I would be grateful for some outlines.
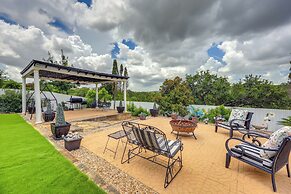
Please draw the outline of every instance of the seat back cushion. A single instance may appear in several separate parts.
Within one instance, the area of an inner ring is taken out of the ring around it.
[[[239,119],[246,120],[248,114],[248,110],[240,109],[232,109],[232,111],[229,118],[229,122],[234,119]],[[237,123],[242,126],[244,126],[245,122],[243,121],[235,121],[235,123]]]
[[[272,133],[270,137],[262,146],[264,148],[272,149],[276,149],[280,148],[280,147],[282,143],[285,138],[291,135],[291,127],[287,126],[285,126],[276,131]],[[261,157],[264,158],[271,158],[275,156],[277,152],[276,151],[272,151],[262,150],[260,152]]]

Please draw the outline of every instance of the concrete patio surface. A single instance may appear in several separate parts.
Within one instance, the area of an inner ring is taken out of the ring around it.
[[[121,158],[125,144],[119,144],[117,157],[113,160],[113,153],[107,151],[104,155],[103,152],[107,139],[107,135],[118,130],[122,129],[121,125],[114,126],[102,131],[90,134],[84,137],[81,145],[95,154],[103,158],[118,168],[160,193],[251,193],[273,193],[270,175],[262,171],[241,162],[235,159],[232,159],[229,170],[225,168],[225,154],[226,152],[224,143],[228,137],[228,131],[220,128],[216,134],[214,131],[214,126],[199,123],[195,132],[197,140],[192,137],[182,137],[182,141],[184,145],[183,156],[183,167],[181,171],[168,187],[164,189],[163,185],[166,169],[160,166],[138,157],[131,160],[130,163],[121,164]],[[172,128],[169,124],[170,118],[158,117],[137,122],[154,126],[162,130],[166,134],[168,139],[174,140],[176,136],[170,133]],[[287,177],[287,173],[285,167],[276,174],[278,193],[291,193],[291,179]],[[111,139],[108,146],[115,148],[117,141]],[[242,136],[238,133],[235,133],[235,136]]]

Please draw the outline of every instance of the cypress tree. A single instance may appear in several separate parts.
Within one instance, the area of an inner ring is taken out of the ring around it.
[[[124,69],[124,76],[127,77],[128,77],[128,72],[126,66]],[[126,88],[128,88],[129,84],[127,80],[126,84]]]
[[[113,92],[114,106],[114,110],[116,106],[115,104],[117,91],[117,83],[115,82],[113,82],[112,87]],[[112,70],[112,74],[117,75],[119,75],[117,61],[118,60],[114,59],[113,64]]]

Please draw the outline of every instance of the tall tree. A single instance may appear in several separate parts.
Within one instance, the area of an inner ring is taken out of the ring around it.
[[[63,52],[63,49],[61,49],[61,59],[60,64],[64,66],[69,66],[68,57],[65,56]]]
[[[186,75],[186,79],[189,86],[195,99],[195,103],[200,104],[215,105],[219,105],[224,104],[228,101],[229,97],[230,85],[226,77],[220,77],[215,74],[212,74],[208,71],[200,71],[193,75]]]
[[[5,80],[7,80],[7,75],[5,71],[1,69],[0,70],[0,88],[2,88]]]
[[[160,87],[160,94],[157,98],[156,100],[159,105],[160,110],[163,112],[170,111],[178,113],[183,116],[187,114],[187,106],[193,103],[194,103],[194,98],[192,97],[191,90],[187,83],[177,76],[173,80],[169,79],[166,79]]]
[[[124,76],[127,77],[128,77],[128,71],[126,66],[124,69]],[[126,84],[126,88],[128,88],[129,84],[127,79]]]
[[[124,72],[123,66],[121,63],[119,72],[120,76],[123,76],[123,70]],[[123,88],[122,87],[123,83],[121,82],[119,82],[119,89],[121,92]]]
[[[244,79],[233,85],[231,89],[231,99],[228,105],[235,106],[243,106],[259,108],[277,108],[290,109],[290,105],[291,106],[286,87],[282,85],[275,85],[271,82],[265,79],[262,79],[261,76],[255,75],[247,75]]]
[[[114,109],[116,108],[116,104],[115,104],[117,92],[117,84],[115,81],[112,85],[113,94],[114,104]],[[119,75],[118,68],[117,60],[115,59],[114,58],[112,70],[112,74],[117,75]]]

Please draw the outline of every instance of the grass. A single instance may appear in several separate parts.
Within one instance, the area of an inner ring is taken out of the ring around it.
[[[30,125],[23,120],[20,115],[14,114],[0,114],[0,193],[13,193],[17,194],[22,193],[59,193],[57,194],[64,193],[105,193],[102,189],[98,188],[87,176],[83,174],[69,161],[64,157],[38,132]]]

